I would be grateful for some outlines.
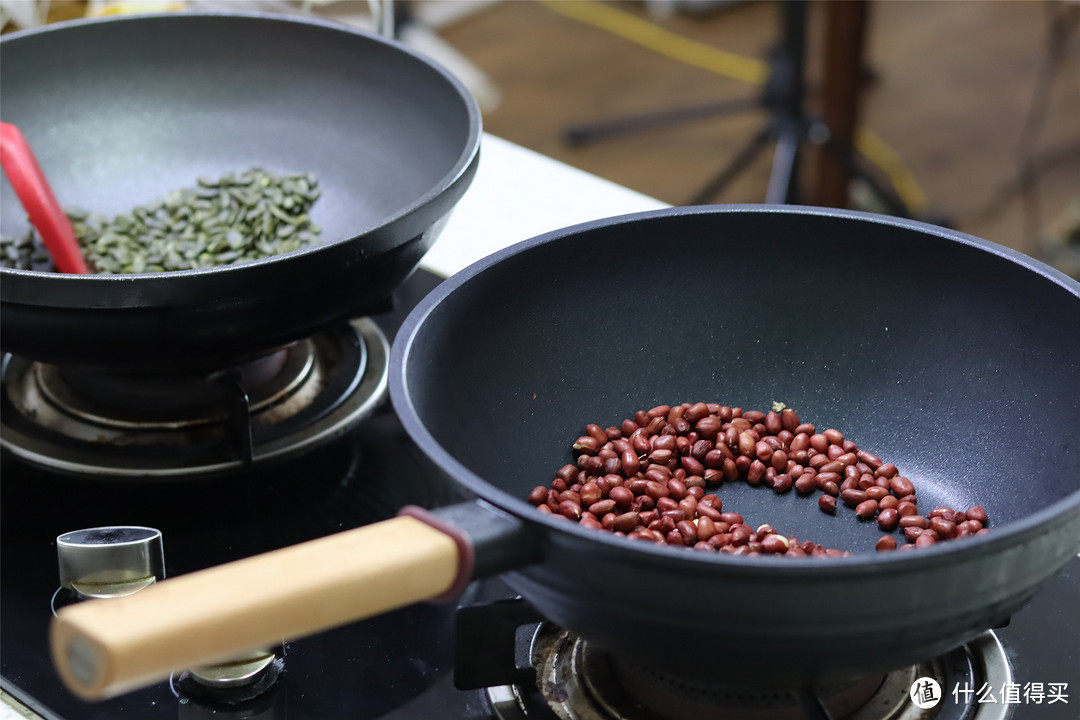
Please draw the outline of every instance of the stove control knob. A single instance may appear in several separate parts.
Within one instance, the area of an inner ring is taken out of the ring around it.
[[[113,598],[132,594],[165,577],[162,537],[161,532],[153,528],[134,526],[110,526],[78,530],[62,534],[57,539],[57,550],[61,585],[73,591],[82,598]]]

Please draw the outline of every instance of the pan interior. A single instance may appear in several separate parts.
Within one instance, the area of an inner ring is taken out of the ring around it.
[[[111,215],[148,203],[206,176],[213,178],[259,166],[275,172],[314,172],[324,193],[312,212],[326,242],[355,237],[409,208],[450,177],[471,139],[470,114],[460,93],[437,69],[388,43],[324,24],[285,21],[271,16],[166,16],[92,23],[17,37],[2,43],[3,119],[21,126],[62,204]],[[25,231],[24,214],[7,180],[2,181],[3,232]]]
[[[521,499],[536,485],[549,485],[556,469],[573,458],[569,447],[590,421],[606,427],[654,405],[704,401],[765,410],[780,400],[820,428],[835,427],[862,447],[899,466],[920,491],[920,507],[985,505],[995,526],[1022,518],[1076,492],[1080,466],[1077,432],[1080,422],[1080,298],[1074,289],[1046,277],[990,245],[921,226],[823,214],[750,211],[676,214],[594,226],[534,245],[469,276],[440,297],[419,325],[406,352],[404,375],[409,401],[428,433],[462,468],[449,467],[458,478],[498,500]],[[743,513],[749,524],[766,522],[806,539],[845,549],[871,548],[879,532],[874,524],[828,517],[809,500],[735,483],[720,489],[725,508]]]

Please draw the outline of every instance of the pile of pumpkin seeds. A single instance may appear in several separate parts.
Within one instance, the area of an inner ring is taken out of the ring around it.
[[[316,179],[312,173],[278,175],[258,168],[237,174],[227,174],[218,179],[200,178],[196,187],[174,191],[162,199],[111,218],[81,210],[65,209],[87,261],[95,273],[138,273],[186,270],[247,262],[317,244],[320,228],[310,220],[310,210],[321,194]],[[41,271],[56,271],[36,232],[30,229],[25,235],[0,237],[0,263],[5,267]]]

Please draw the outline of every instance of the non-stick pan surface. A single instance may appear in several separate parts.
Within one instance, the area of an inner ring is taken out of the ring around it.
[[[69,23],[7,36],[0,43],[3,120],[21,126],[62,204],[107,214],[124,212],[207,177],[259,167],[278,172],[314,172],[324,193],[312,212],[326,242],[317,248],[241,266],[157,275],[76,277],[2,270],[3,349],[47,361],[105,365],[207,364],[274,347],[367,309],[382,299],[415,267],[475,173],[481,129],[480,113],[468,92],[446,70],[399,44],[330,23],[271,15],[187,13]],[[24,231],[28,225],[7,180],[2,185],[2,228],[5,233]]]
[[[454,479],[538,531],[540,560],[506,579],[550,618],[624,655],[691,674],[719,672],[787,682],[831,678],[900,666],[947,650],[1007,617],[1080,548],[1080,284],[1022,255],[969,236],[914,222],[847,212],[783,207],[739,206],[668,210],[586,224],[533,239],[484,260],[445,282],[412,314],[395,342],[391,395],[408,432]],[[853,558],[816,560],[732,557],[632,542],[538,513],[523,500],[533,486],[549,484],[587,422],[616,426],[637,409],[701,400],[760,410],[780,400],[820,428],[835,427],[858,445],[898,465],[917,487],[920,508],[986,506],[993,532],[912,552],[875,554],[876,523],[859,522],[847,507],[827,516],[809,499],[733,483],[717,489],[726,509],[823,545],[857,551]]]

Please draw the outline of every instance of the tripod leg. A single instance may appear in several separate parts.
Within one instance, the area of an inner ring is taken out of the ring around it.
[[[571,145],[581,145],[639,131],[653,129],[704,118],[742,112],[760,107],[760,100],[756,98],[737,98],[727,100],[614,119],[602,122],[572,126],[565,131],[565,138]]]
[[[764,202],[772,204],[798,204],[798,173],[800,149],[804,133],[800,127],[791,124],[778,136],[773,164]]]
[[[770,124],[765,124],[751,139],[713,179],[689,201],[690,205],[707,204],[750,164],[765,147],[774,135],[774,127]]]
[[[909,218],[914,215],[899,195],[888,187],[866,167],[868,163],[856,152],[849,146],[829,141],[822,146],[823,150],[843,171],[848,178],[854,177],[863,180],[884,206],[887,214],[899,217]]]

